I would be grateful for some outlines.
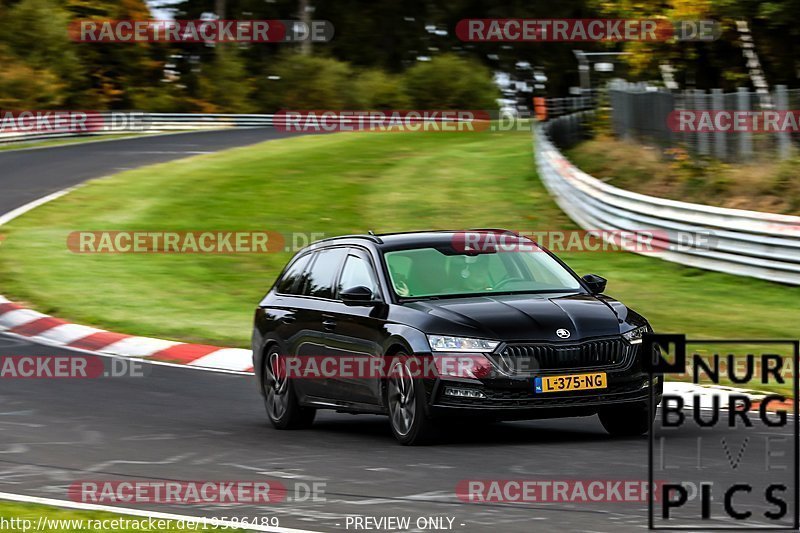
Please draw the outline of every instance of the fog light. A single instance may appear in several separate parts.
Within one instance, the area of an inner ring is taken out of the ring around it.
[[[469,389],[450,387],[446,387],[443,395],[449,396],[467,398],[486,398],[486,395],[482,392],[478,390],[473,389]]]
[[[654,386],[658,386],[662,379],[662,376],[654,376],[652,381],[653,385]],[[648,388],[650,384],[650,380],[648,379],[649,380],[645,380],[641,388],[642,389]]]

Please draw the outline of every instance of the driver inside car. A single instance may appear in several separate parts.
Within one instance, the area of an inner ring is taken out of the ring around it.
[[[455,261],[451,268],[455,266],[457,271],[455,279],[458,284],[457,289],[469,292],[482,292],[493,289],[493,284],[489,272],[489,256],[457,256]]]

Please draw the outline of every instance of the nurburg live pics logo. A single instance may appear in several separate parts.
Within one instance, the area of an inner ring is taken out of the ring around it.
[[[648,480],[652,487],[656,475],[659,480],[658,494],[648,493],[649,528],[660,530],[797,530],[800,526],[800,471],[800,435],[798,431],[798,384],[796,372],[800,350],[800,341],[780,339],[747,339],[687,340],[684,335],[645,334],[642,346],[645,366],[650,374],[650,405],[655,403],[654,376],[667,374],[690,375],[694,384],[714,384],[691,396],[664,393],[658,413],[660,424],[658,437],[650,420]],[[790,382],[794,399],[770,390],[788,390]],[[754,388],[764,392],[742,394]],[[690,359],[687,355],[687,346],[693,346]],[[744,364],[735,364],[739,358],[744,358]],[[700,388],[687,384],[693,392]],[[673,381],[673,386],[680,387],[680,381]]]

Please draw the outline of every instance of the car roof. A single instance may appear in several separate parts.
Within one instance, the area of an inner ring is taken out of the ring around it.
[[[434,230],[392,233],[375,235],[371,234],[363,235],[347,235],[328,238],[316,242],[311,246],[315,248],[327,244],[343,244],[354,245],[371,243],[377,248],[383,251],[399,250],[420,247],[434,246],[452,244],[457,236],[466,232],[472,232],[506,234],[517,236],[517,234],[509,230],[492,228],[480,228],[476,229],[456,230]]]

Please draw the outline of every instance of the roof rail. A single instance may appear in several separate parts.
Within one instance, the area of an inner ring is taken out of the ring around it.
[[[383,240],[379,237],[374,235],[354,234],[348,235],[342,235],[324,238],[313,242],[318,243],[336,240],[343,239],[362,239],[369,240],[378,244],[383,244]]]
[[[486,232],[492,232],[497,233],[510,234],[516,236],[520,235],[515,231],[510,230],[501,228],[471,228],[465,231]]]
[[[518,234],[512,230],[493,228],[473,228],[469,229],[437,229],[417,230],[413,230],[378,234],[378,236],[390,236],[414,234],[435,233],[452,233],[456,234],[471,231],[492,232],[512,234],[518,236]]]

